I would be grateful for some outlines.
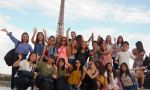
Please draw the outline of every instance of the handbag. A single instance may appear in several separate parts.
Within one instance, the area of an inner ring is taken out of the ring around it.
[[[19,87],[19,90],[26,90],[27,88],[33,84],[34,73],[29,71],[23,70],[21,70],[17,72],[16,82],[15,80],[17,89],[18,90]],[[22,89],[20,89],[20,88],[21,88]]]
[[[12,49],[9,51],[7,53],[4,57],[4,59],[6,63],[8,66],[12,66],[13,64],[16,60],[16,55],[15,51],[20,42],[18,42],[18,43],[14,49]]]
[[[17,73],[18,77],[27,77],[31,79],[35,78],[34,77],[34,73],[29,71],[23,70],[19,70]]]

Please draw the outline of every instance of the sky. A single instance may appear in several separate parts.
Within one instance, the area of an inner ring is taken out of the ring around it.
[[[103,37],[104,38],[108,35],[112,35],[112,38],[117,37],[120,35],[122,35],[124,39],[130,43],[130,52],[134,47],[135,49],[135,43],[138,41],[142,41],[147,54],[149,54],[150,50],[150,39],[149,41],[150,33],[150,0],[66,0],[65,5],[65,11],[64,24],[65,32],[69,26],[70,27],[72,31],[76,31],[77,34],[82,34],[86,40],[89,37],[93,31],[95,38],[99,35]],[[38,31],[42,31],[43,28],[47,30],[48,36],[57,34],[56,33],[58,20],[60,4],[60,0],[0,0],[0,29],[5,28],[9,31],[12,32],[14,36],[20,40],[22,32],[28,32],[31,39],[33,32],[33,27],[37,27]],[[5,64],[4,60],[4,56],[10,49],[14,48],[14,44],[4,32],[0,31],[0,37],[1,35],[0,42],[0,56],[1,54],[0,61],[1,59],[0,68],[0,73],[10,74],[11,72],[11,67],[9,67]],[[29,43],[33,46],[31,42]]]

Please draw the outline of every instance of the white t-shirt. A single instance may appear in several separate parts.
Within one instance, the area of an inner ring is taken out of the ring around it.
[[[119,60],[119,67],[122,63],[126,63],[129,67],[129,60],[130,58],[134,60],[135,60],[136,57],[130,52],[128,51],[120,51],[122,52],[117,52],[117,54],[115,60]]]
[[[28,61],[27,60],[24,60],[20,61],[19,67],[20,65],[19,70],[31,71],[33,69],[33,65],[30,65]]]

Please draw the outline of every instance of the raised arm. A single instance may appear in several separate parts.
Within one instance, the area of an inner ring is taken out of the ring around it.
[[[92,32],[92,34],[88,40],[87,43],[89,43],[93,38],[94,34]]]
[[[37,32],[37,28],[34,28],[33,31],[34,32],[32,37],[31,41],[35,46],[36,42],[37,41],[34,41],[35,36]]]
[[[80,87],[84,78],[85,78],[86,72],[83,67],[83,71],[81,78],[81,79],[78,86],[76,87],[79,88]],[[86,66],[82,66],[84,67]]]
[[[8,29],[3,28],[3,29],[0,30],[4,32],[7,34],[10,33],[6,30]]]
[[[97,69],[96,72],[94,75],[90,74],[90,72],[88,72],[85,66],[83,68],[87,74],[91,79],[93,79],[97,77],[99,73]]]
[[[69,45],[69,35],[68,34],[70,30],[70,28],[68,28],[68,30],[66,32],[67,44],[68,47]]]
[[[12,32],[8,32],[7,29],[3,28],[5,29],[1,29],[1,31],[5,32],[15,44],[15,46],[18,44],[19,40],[15,38],[12,34]]]
[[[47,32],[44,28],[43,30],[44,40],[46,43],[48,42],[47,37]]]
[[[70,29],[69,27],[66,33],[67,45],[66,49],[67,53],[67,56],[70,56],[71,52],[71,49],[69,45],[69,40],[68,33],[70,30]]]
[[[115,58],[115,63],[118,64],[119,64],[119,57],[120,55],[118,51]]]
[[[140,58],[138,57],[134,56],[130,51],[130,58],[134,60]]]
[[[22,59],[22,55],[20,54],[18,55],[19,59],[13,64],[13,67],[17,67],[20,66],[20,62]]]
[[[41,58],[39,58],[39,62],[43,62],[42,61],[44,57],[47,59],[47,57],[44,56],[46,49],[46,45],[44,45],[44,47],[43,51],[42,56],[38,56]]]

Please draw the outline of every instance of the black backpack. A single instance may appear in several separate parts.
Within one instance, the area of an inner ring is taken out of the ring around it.
[[[147,66],[147,69],[150,70],[150,59],[146,54],[146,56],[143,62],[143,66]]]
[[[15,51],[20,42],[18,42],[18,43],[14,49],[12,49],[9,51],[7,53],[4,57],[4,59],[6,63],[8,66],[12,66],[14,62],[15,62],[17,58],[17,53],[16,55]]]

